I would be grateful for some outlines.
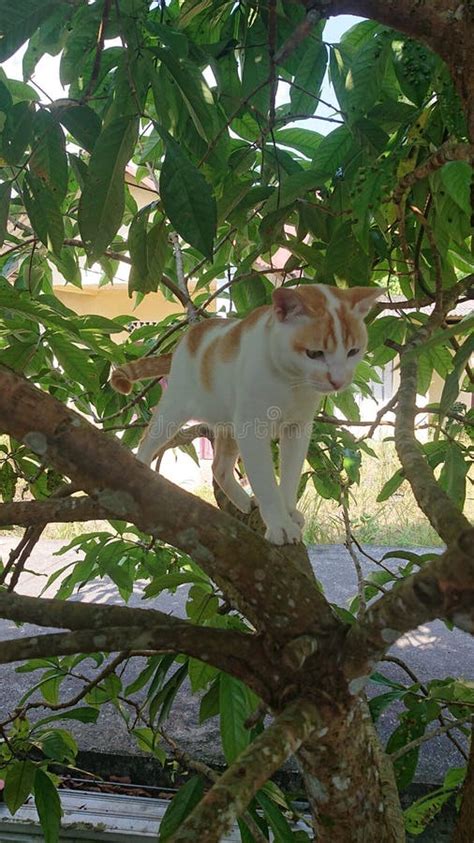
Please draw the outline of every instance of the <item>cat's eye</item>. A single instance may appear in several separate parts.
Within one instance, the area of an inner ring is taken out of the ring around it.
[[[353,348],[348,351],[347,356],[350,357],[356,356],[359,352],[361,350],[357,348]]]
[[[320,350],[314,350],[306,349],[306,353],[309,358],[312,359],[323,359],[324,357],[324,351]]]

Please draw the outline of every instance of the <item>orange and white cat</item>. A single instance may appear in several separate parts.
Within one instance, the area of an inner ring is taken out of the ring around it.
[[[216,481],[236,507],[244,512],[250,511],[253,502],[235,478],[234,468],[239,453],[266,527],[266,539],[277,545],[301,541],[304,518],[296,508],[298,486],[311,435],[313,418],[323,395],[344,389],[352,381],[355,368],[366,350],[367,332],[363,321],[373,303],[384,292],[379,288],[357,287],[345,290],[316,284],[297,288],[277,288],[273,294],[273,304],[258,308],[242,320],[214,318],[207,319],[190,328],[172,355],[145,358],[115,370],[111,378],[114,388],[126,394],[131,391],[131,381],[169,373],[169,381],[139,447],[137,457],[147,465],[187,421],[193,419],[206,423],[214,432],[213,473]],[[272,438],[280,440],[280,484],[275,479],[271,447]]]

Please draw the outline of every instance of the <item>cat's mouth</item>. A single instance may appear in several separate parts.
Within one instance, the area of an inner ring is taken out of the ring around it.
[[[293,381],[292,388],[307,387],[311,388],[319,393],[327,394],[339,392],[345,389],[349,385],[346,382],[336,389],[331,385],[326,382],[320,382],[316,383],[315,381],[304,379],[302,379],[294,382]]]

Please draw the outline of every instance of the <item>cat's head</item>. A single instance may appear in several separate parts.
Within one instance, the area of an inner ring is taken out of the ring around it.
[[[305,385],[314,387],[318,392],[329,393],[342,390],[351,383],[356,366],[364,355],[367,345],[367,332],[364,319],[377,298],[385,292],[382,288],[357,287],[342,289],[317,284],[291,288],[277,288],[273,294],[274,323],[277,329],[277,344],[275,349],[279,363],[288,374],[294,386]]]

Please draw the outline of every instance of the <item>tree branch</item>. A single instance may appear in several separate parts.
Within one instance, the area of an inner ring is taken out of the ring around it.
[[[276,640],[286,643],[292,637],[336,629],[339,625],[323,595],[309,584],[308,577],[296,570],[289,561],[284,549],[275,547],[234,519],[171,483],[142,464],[114,438],[98,430],[83,418],[48,394],[39,390],[15,373],[0,366],[0,427],[78,483],[79,487],[90,494],[115,517],[129,520],[145,532],[163,540],[191,555],[256,626],[272,629]]]
[[[175,834],[170,838],[169,843],[217,843],[232,826],[234,821],[243,813],[254,795],[268,779],[301,745],[315,729],[319,721],[317,709],[313,703],[307,700],[300,700],[291,704],[239,757],[227,770],[205,796]]]
[[[446,724],[428,732],[421,736],[407,743],[397,751],[393,752],[389,756],[392,762],[396,761],[405,754],[413,749],[434,738],[448,733],[454,729],[461,729],[467,725],[472,719],[468,714],[468,716],[449,721]]]
[[[474,528],[469,528],[441,555],[415,574],[400,580],[395,587],[370,606],[362,622],[354,625],[349,629],[342,657],[344,673],[349,680],[368,675],[374,665],[400,636],[422,624],[438,618],[448,619],[465,631],[474,634]]]
[[[49,523],[64,523],[106,519],[110,518],[110,512],[89,496],[81,496],[63,500],[52,499],[44,500],[22,501],[0,504],[0,526],[10,526],[14,525],[28,527],[34,525],[43,525]]]
[[[235,630],[219,629],[199,626],[152,609],[137,609],[124,606],[100,605],[93,603],[66,602],[57,599],[37,598],[3,592],[0,592],[0,617],[15,621],[71,630],[71,632],[46,634],[0,642],[0,664],[48,655],[62,655],[83,652],[153,649],[160,652],[183,653],[215,666],[243,679],[261,694],[266,693],[273,682],[271,678],[271,663],[263,648],[260,637]],[[254,672],[256,677],[256,685],[251,677]]]
[[[461,532],[470,527],[469,522],[437,482],[433,472],[425,458],[414,433],[414,427],[416,411],[417,383],[417,357],[401,353],[400,358],[400,384],[398,394],[398,406],[395,425],[395,446],[406,478],[409,482],[418,504],[434,528],[446,544],[452,542]]]

